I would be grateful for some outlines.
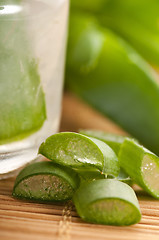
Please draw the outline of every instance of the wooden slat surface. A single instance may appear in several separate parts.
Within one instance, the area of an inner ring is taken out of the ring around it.
[[[71,201],[66,204],[53,204],[35,203],[14,199],[11,194],[15,178],[10,178],[0,181],[0,240],[29,240],[27,239],[42,240],[102,240],[106,239],[111,240],[159,240],[159,201],[156,200],[150,197],[140,189],[136,187],[136,192],[138,196],[142,213],[142,219],[140,223],[129,227],[121,227],[97,225],[85,223],[79,218]],[[89,127],[91,121],[91,128],[102,129],[115,132],[120,132],[125,133],[123,131],[108,120],[105,119],[91,110],[88,115],[88,106],[84,106],[81,102],[68,95],[65,98],[65,102],[63,112],[61,130],[76,130],[79,128]],[[87,119],[79,113],[84,113],[83,108],[87,110]],[[93,123],[92,116],[95,116],[95,123]],[[71,103],[72,111],[68,111]],[[79,115],[81,120],[76,121]],[[102,120],[102,124],[98,125],[98,121],[100,124]],[[76,105],[72,104],[72,100]]]

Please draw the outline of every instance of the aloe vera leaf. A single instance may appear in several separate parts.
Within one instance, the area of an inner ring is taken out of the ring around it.
[[[154,65],[159,66],[159,37],[158,22],[159,2],[156,0],[148,1],[140,0],[142,1],[132,0],[128,1],[124,0],[120,0],[118,1],[114,0],[112,1],[108,1],[105,5],[105,10],[101,8],[102,12],[98,15],[101,23],[105,26],[110,28],[114,31],[119,34],[123,37],[149,62]]]
[[[68,45],[66,72],[66,85],[68,89],[76,94],[85,101],[99,111],[110,118],[137,139],[148,148],[157,154],[159,153],[159,110],[158,106],[159,98],[159,87],[153,77],[154,72],[146,62],[128,45],[122,40],[108,30],[102,28],[90,17],[80,14],[73,15],[70,20],[70,29]]]
[[[134,46],[143,57],[153,64],[159,66],[159,39],[158,20],[159,4],[158,0],[147,1],[141,0],[142,1],[134,0],[104,0],[106,1],[100,0],[94,0],[92,5],[89,0],[83,2],[72,0],[71,3],[71,11],[73,12],[77,11],[86,12],[93,14],[103,26],[111,29],[115,32],[120,35],[124,38],[133,46]]]
[[[21,1],[11,0],[9,2],[5,0],[4,8],[2,1],[0,12],[0,111],[0,144],[7,142],[9,142],[23,138],[36,131],[42,126],[46,118],[45,101],[38,71],[38,65],[34,57],[32,50],[31,43],[28,37],[25,20],[22,12],[18,12],[13,14],[1,14],[1,13],[7,4],[14,5],[20,8],[21,4]]]
[[[148,193],[154,197],[159,199],[159,183],[158,185],[159,179],[159,159],[155,154],[151,152],[147,149],[140,145],[135,141],[131,139],[127,138],[123,143],[120,149],[119,154],[119,158],[120,164],[123,168],[130,176],[134,182],[135,182],[140,186]]]
[[[86,11],[90,13],[99,13],[97,12],[101,11],[101,9],[107,0],[96,0],[92,1],[92,0],[81,1],[71,0],[71,11],[77,10],[80,11]]]
[[[131,187],[126,184],[116,180],[108,179],[103,179],[101,180],[97,180],[90,183],[85,183],[74,193],[73,199],[77,212],[82,219],[88,222],[101,224],[114,225],[129,225],[134,224],[139,222],[141,218],[141,214],[138,202],[135,193]]]
[[[101,171],[105,174],[117,176],[119,171],[119,166],[117,157],[113,150],[107,145],[98,139],[90,138],[86,136],[77,133],[69,132],[64,132],[62,133],[58,133],[53,135],[46,139],[46,141],[42,143],[39,149],[39,153],[51,160],[61,165],[70,166],[74,168],[78,168],[95,167]]]
[[[71,168],[60,166],[51,162],[39,162],[37,163],[31,164],[23,169],[19,174],[16,179],[13,191],[13,196],[17,198],[28,199],[32,200],[45,201],[65,201],[72,198],[74,191],[78,188],[80,181],[77,173],[73,170]]]

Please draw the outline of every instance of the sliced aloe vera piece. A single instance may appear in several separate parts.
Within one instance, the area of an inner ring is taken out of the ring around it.
[[[46,141],[42,143],[39,149],[39,153],[59,164],[76,168],[89,167],[94,167],[106,174],[117,176],[119,171],[119,165],[117,157],[113,150],[107,145],[103,142],[99,140],[94,138],[90,138],[81,134],[70,132],[65,132],[61,133],[55,134],[46,139]]]
[[[23,138],[36,131],[42,126],[46,118],[45,100],[38,69],[38,65],[33,53],[32,44],[27,31],[27,26],[23,15],[23,11],[18,11],[11,14],[3,14],[3,12],[7,11],[7,3],[11,11],[13,6],[18,9],[22,9],[22,0],[11,0],[7,1],[3,0],[0,3],[0,74],[0,144],[2,144]]]
[[[126,184],[116,180],[108,179],[103,179],[101,180],[97,180],[87,184],[83,184],[75,193],[73,198],[76,209],[79,215],[83,220],[94,223],[113,225],[130,225],[139,222],[141,218],[141,214],[138,202],[135,193],[131,187]]]
[[[64,201],[72,198],[74,192],[79,185],[80,181],[77,173],[73,170],[69,168],[60,166],[55,164],[51,162],[39,162],[30,165],[24,168],[19,174],[16,179],[13,191],[13,196],[17,198],[44,201]]]
[[[154,154],[142,146],[140,145],[135,141],[131,139],[127,138],[123,143],[120,149],[119,154],[119,158],[120,164],[124,169],[130,176],[134,182],[135,182],[151,195],[156,198],[159,198],[159,158]]]

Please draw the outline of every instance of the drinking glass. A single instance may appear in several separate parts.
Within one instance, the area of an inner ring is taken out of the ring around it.
[[[60,116],[61,100],[63,83],[65,54],[67,34],[67,25],[69,4],[68,0],[2,0],[0,3],[0,179],[12,174],[15,170],[20,168],[25,164],[37,158],[39,145],[49,136],[58,131]]]

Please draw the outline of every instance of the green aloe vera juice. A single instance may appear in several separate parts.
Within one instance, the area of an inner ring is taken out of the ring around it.
[[[50,132],[55,133],[58,129],[60,110],[61,96],[63,81],[63,74],[66,38],[68,10],[68,0],[57,1],[55,0],[50,1],[26,0],[2,0],[0,3],[0,179],[5,174],[14,170],[20,167],[27,162],[36,158],[40,143],[50,135]]]

